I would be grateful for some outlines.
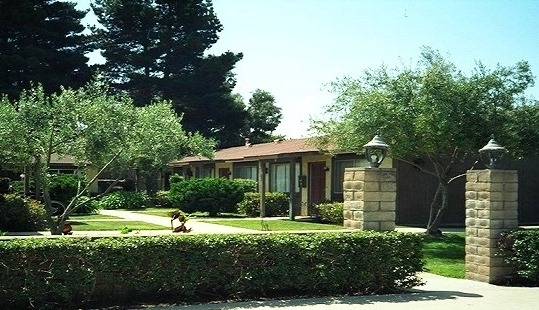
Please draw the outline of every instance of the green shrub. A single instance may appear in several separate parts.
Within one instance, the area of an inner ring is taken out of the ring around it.
[[[169,192],[161,190],[156,192],[154,197],[153,198],[154,203],[155,207],[162,208],[175,208],[175,206],[169,196]]]
[[[36,231],[45,229],[47,227],[46,222],[46,211],[43,206],[38,201],[27,198],[23,198],[15,194],[7,194],[5,195],[0,195],[0,230],[13,232],[30,231]]]
[[[335,224],[342,225],[344,220],[343,209],[344,203],[340,202],[326,202],[328,203],[323,203],[315,205],[314,208],[317,215],[322,222],[330,223]]]
[[[502,233],[498,245],[505,262],[514,268],[514,272],[512,282],[515,284],[521,284],[535,286],[539,286],[539,229],[531,229],[529,230],[519,230]]]
[[[171,184],[169,195],[172,202],[185,212],[189,213],[198,212],[208,212],[210,216],[215,216],[219,213],[232,213],[236,212],[236,206],[243,198],[242,188],[236,183],[224,178],[194,178]]]
[[[115,192],[111,192],[97,200],[96,204],[97,208],[110,210],[117,209],[137,209],[149,207],[153,205],[150,198],[146,193],[140,192],[133,192],[117,191]]]
[[[244,193],[252,192],[256,192],[257,190],[257,182],[250,179],[234,179],[231,181],[235,183],[242,189],[240,190]]]
[[[99,211],[101,209],[101,205],[98,201],[94,200],[89,202],[82,205],[75,210],[74,213],[81,214],[87,214],[98,213],[98,209]],[[78,198],[77,203],[81,203],[87,201],[92,198],[88,196],[82,196]]]
[[[50,194],[52,200],[60,201],[62,203],[67,206],[70,202],[77,194],[79,181],[83,182],[83,178],[82,180],[81,177],[74,174],[59,174],[55,175],[50,178],[49,190]],[[84,187],[84,184],[80,185]]]
[[[371,294],[397,292],[421,284],[416,274],[423,269],[421,236],[417,234],[368,232],[364,231],[351,233],[273,234],[255,235],[233,234],[228,235],[142,236],[91,239],[85,238],[22,239],[11,242],[0,242],[0,255],[4,264],[0,270],[0,309],[29,309],[31,304],[40,308],[63,309],[94,308],[97,302],[101,307],[118,304],[119,300],[130,301],[124,296],[136,296],[137,302],[201,302],[256,298],[279,298],[302,295],[315,296],[330,296],[352,294]],[[141,264],[141,258],[151,263]]]
[[[169,178],[169,182],[171,185],[175,183],[178,183],[184,180],[184,178],[178,174],[176,173],[174,174],[172,174]]]
[[[265,192],[265,216],[269,217],[276,216],[284,216],[288,214],[289,206],[289,198],[287,194],[278,192]],[[249,193],[245,193],[244,198],[238,205],[238,213],[245,214],[251,217],[255,217],[260,215],[260,193],[253,192]]]

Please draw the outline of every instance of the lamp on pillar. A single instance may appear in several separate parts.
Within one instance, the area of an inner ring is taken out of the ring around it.
[[[484,147],[479,150],[481,157],[484,162],[487,169],[496,169],[498,161],[500,160],[507,151],[506,148],[498,144],[495,140],[494,135],[491,135],[491,139],[489,141]]]
[[[364,145],[366,152],[366,157],[369,163],[370,163],[370,167],[375,168],[379,167],[382,162],[386,156],[389,145],[384,142],[381,138],[379,131],[378,130],[376,134],[371,141]]]

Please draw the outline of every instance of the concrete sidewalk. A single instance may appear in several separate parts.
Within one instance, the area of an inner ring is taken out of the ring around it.
[[[454,310],[466,309],[481,310],[539,310],[539,288],[507,287],[493,285],[469,280],[448,278],[421,272],[420,276],[426,284],[413,289],[406,293],[399,294],[357,296],[331,297],[296,299],[285,299],[261,301],[233,302],[174,306],[168,305],[143,307],[130,309],[161,310],[165,309],[172,310],[267,310],[271,309],[288,310],[350,310],[354,309],[369,310],[395,309],[404,310]]]

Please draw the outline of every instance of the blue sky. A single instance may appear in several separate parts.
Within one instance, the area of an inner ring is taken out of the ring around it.
[[[515,0],[511,1],[491,0],[454,0],[450,1],[418,0],[243,0],[213,0],[214,9],[224,28],[218,41],[208,52],[216,55],[226,51],[242,52],[244,57],[235,68],[237,85],[234,91],[241,94],[247,101],[254,89],[262,89],[274,94],[276,105],[282,108],[283,118],[275,133],[292,138],[308,137],[309,118],[323,118],[325,106],[331,103],[333,95],[328,92],[324,85],[343,76],[359,77],[365,69],[376,68],[382,65],[393,67],[404,65],[415,66],[422,46],[428,46],[439,51],[467,75],[472,70],[476,61],[480,61],[488,67],[493,68],[497,65],[510,66],[521,60],[528,60],[535,75],[539,75],[539,0]],[[527,93],[539,100],[539,86],[535,86]],[[90,0],[78,0],[79,8],[87,8]]]

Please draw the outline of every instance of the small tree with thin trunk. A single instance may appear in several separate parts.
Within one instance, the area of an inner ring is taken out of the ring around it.
[[[390,155],[396,160],[407,162],[436,179],[438,186],[431,205],[427,233],[436,234],[444,213],[448,207],[448,185],[464,173],[455,169],[457,164],[478,159],[478,149],[485,145],[492,133],[515,155],[523,155],[522,151],[532,140],[536,145],[539,141],[539,126],[528,127],[529,120],[525,120],[525,113],[536,113],[539,109],[536,102],[525,96],[526,89],[533,85],[533,77],[528,62],[519,62],[511,67],[498,66],[493,71],[478,63],[470,76],[466,76],[436,51],[425,47],[416,69],[407,67],[391,70],[383,66],[375,70],[367,70],[360,79],[344,78],[331,84],[336,101],[327,108],[329,119],[312,121],[311,128],[316,134],[313,143],[322,149],[355,151],[363,154],[362,146],[369,141],[377,130],[381,130],[384,139],[390,146]],[[430,165],[419,165],[412,160],[418,157],[427,157]]]
[[[83,174],[93,176],[84,185],[80,184],[76,195],[57,218],[48,216],[51,233],[61,234],[67,217],[83,205],[106,194],[130,170],[138,168],[144,162],[142,169],[160,167],[175,159],[190,155],[200,154],[212,158],[213,142],[198,135],[184,132],[180,124],[181,118],[177,116],[168,102],[157,102],[145,107],[135,107],[130,98],[123,96],[110,96],[105,85],[97,80],[80,89],[63,89],[58,93],[50,96],[45,94],[40,85],[23,92],[19,100],[12,102],[5,96],[0,103],[0,147],[1,157],[10,162],[22,166],[31,166],[36,187],[41,189],[45,206],[50,216],[56,211],[52,206],[49,190],[49,176],[48,171],[52,156],[71,157]],[[109,172],[115,179],[106,191],[88,200],[80,199],[103,172]]]

